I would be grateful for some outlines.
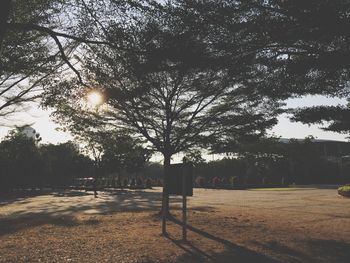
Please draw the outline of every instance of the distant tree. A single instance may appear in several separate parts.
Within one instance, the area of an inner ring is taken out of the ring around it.
[[[120,172],[124,170],[131,174],[137,174],[141,172],[145,166],[151,156],[151,152],[142,146],[141,142],[134,139],[130,136],[125,134],[119,133],[108,133],[108,135],[104,136],[104,140],[102,145],[103,149],[102,160],[102,166],[104,170],[111,172]]]
[[[76,145],[71,142],[64,143],[56,145],[50,144],[46,144],[42,145],[38,144],[37,137],[33,136],[29,137],[20,129],[12,129],[9,133],[0,143],[0,190],[7,191],[17,188],[25,189],[28,188],[41,188],[44,186],[67,186],[72,184],[75,177],[85,177],[92,172],[92,163],[91,159],[81,154]]]
[[[160,182],[163,177],[164,173],[163,172],[163,168],[162,164],[154,162],[147,162],[142,172],[143,175],[148,178],[151,178],[157,182],[157,181]],[[158,186],[160,186],[159,184]]]
[[[193,149],[193,150],[185,152],[184,160],[185,158],[185,160],[190,162],[194,164],[195,165],[199,165],[205,163],[205,159],[202,156],[202,152],[198,149]]]
[[[1,188],[4,190],[9,190],[15,188],[24,188],[42,186],[43,184],[43,178],[41,168],[41,160],[39,151],[36,143],[34,139],[27,136],[18,130],[15,129],[10,131],[3,141],[0,142],[0,182]]]
[[[284,156],[289,162],[289,171],[292,181],[298,184],[303,184],[318,183],[322,182],[324,174],[323,167],[325,160],[322,159],[322,152],[320,152],[316,144],[312,142],[313,138],[312,137],[308,137],[301,141],[295,139],[291,140],[288,144],[286,144]],[[336,177],[336,171],[333,171],[333,177]]]
[[[96,124],[101,124],[99,120],[95,120],[95,116],[86,115],[87,119],[84,118],[83,115],[78,115],[70,109],[66,108],[66,113],[71,115],[73,118],[68,122],[66,122],[68,115],[55,115],[57,120],[64,126],[64,130],[69,130],[74,137],[74,139],[80,146],[83,151],[94,160],[96,171],[95,176],[99,177],[103,173],[108,173],[126,171],[130,173],[136,173],[141,171],[151,156],[151,151],[147,150],[143,145],[143,141],[132,137],[129,133],[124,130],[115,128],[107,125],[100,125],[96,126]],[[94,109],[91,114],[97,114]]]
[[[73,178],[84,177],[88,177],[92,172],[92,161],[87,157],[82,155],[79,151],[78,147],[72,142],[67,142],[56,145],[52,144],[43,145],[40,147],[40,151],[42,160],[42,164],[45,178],[45,184],[52,186],[64,186],[73,185]]]
[[[211,182],[214,177],[218,176],[224,178],[228,183],[232,177],[237,177],[242,184],[245,180],[247,165],[245,158],[226,158],[226,157],[220,160],[210,161],[197,166],[195,170],[196,176],[203,177],[208,184]]]

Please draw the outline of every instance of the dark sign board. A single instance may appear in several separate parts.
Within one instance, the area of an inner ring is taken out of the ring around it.
[[[170,171],[168,177],[168,193],[172,195],[182,195],[183,193],[183,181],[185,184],[185,190],[186,196],[193,196],[193,167],[191,163],[181,163],[177,164],[172,164],[170,167]]]

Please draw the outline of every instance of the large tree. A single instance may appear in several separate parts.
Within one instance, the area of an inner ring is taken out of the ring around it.
[[[150,147],[163,154],[165,176],[164,199],[168,200],[166,179],[172,156],[196,146],[200,147],[206,142],[223,137],[223,133],[235,133],[236,137],[243,134],[262,135],[264,130],[275,122],[276,109],[279,105],[278,100],[271,100],[249,84],[249,75],[255,55],[251,53],[240,53],[245,44],[241,35],[237,34],[234,44],[237,50],[229,54],[221,53],[212,42],[214,35],[208,35],[207,28],[199,28],[185,17],[180,11],[186,11],[182,5],[165,5],[135,14],[133,19],[116,23],[113,19],[106,29],[108,40],[113,46],[93,47],[86,50],[86,55],[84,59],[85,80],[90,87],[100,91],[106,98],[106,105],[97,112],[82,106],[82,98],[90,89],[77,85],[75,80],[67,80],[52,86],[51,91],[46,94],[46,104],[56,108],[55,114],[60,117],[61,122],[73,126],[77,123],[98,129],[105,125],[125,129],[147,140]]]

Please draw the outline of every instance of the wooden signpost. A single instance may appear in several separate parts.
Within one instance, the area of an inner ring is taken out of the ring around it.
[[[193,196],[193,165],[190,163],[181,163],[177,164],[171,164],[170,171],[168,177],[168,191],[169,195],[182,195],[182,236],[184,241],[188,240],[187,239],[187,196]],[[166,224],[166,217],[167,216],[163,215],[163,223]]]

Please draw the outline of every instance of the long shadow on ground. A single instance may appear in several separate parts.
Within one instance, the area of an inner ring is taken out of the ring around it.
[[[179,262],[199,262],[203,261],[222,262],[306,262],[324,262],[345,263],[349,262],[350,248],[350,243],[344,241],[336,240],[307,239],[298,241],[299,245],[301,245],[298,249],[287,244],[283,244],[276,241],[264,243],[253,242],[269,254],[276,255],[275,259],[263,254],[260,254],[256,252],[235,244],[230,241],[211,234],[205,231],[192,226],[188,224],[187,229],[203,237],[214,241],[225,246],[225,251],[222,253],[209,254],[203,251],[190,242],[182,242],[182,240],[176,240],[170,236],[167,238],[187,253],[176,261]],[[169,219],[182,227],[182,222],[176,218],[172,217]]]
[[[167,238],[187,253],[177,259],[176,262],[240,262],[244,262],[275,263],[279,262],[272,258],[233,243],[227,240],[211,234],[203,230],[194,227],[188,224],[187,229],[203,237],[211,240],[220,244],[224,246],[225,248],[224,252],[218,253],[210,253],[210,254],[197,246],[190,241],[183,242],[182,240],[177,240],[170,236],[167,236]],[[171,216],[170,220],[177,224],[182,225],[182,222],[175,218]]]
[[[68,226],[73,226],[79,224],[75,217],[80,214],[103,215],[120,212],[160,211],[162,194],[158,192],[132,191],[124,190],[115,190],[107,193],[100,192],[99,197],[95,198],[89,193],[82,191],[56,191],[40,196],[40,201],[36,203],[34,200],[26,200],[27,197],[34,197],[38,194],[23,197],[11,198],[2,202],[3,205],[19,205],[15,209],[2,215],[0,214],[0,236],[18,231],[25,228],[47,224],[61,225]],[[180,202],[180,198],[172,198],[173,201]]]
[[[14,191],[6,193],[0,193],[0,206],[3,205],[7,205],[13,203],[20,202],[25,203],[23,202],[27,202],[26,199],[42,195],[49,194],[53,191],[51,190],[41,190],[35,189],[33,190],[22,190]]]

